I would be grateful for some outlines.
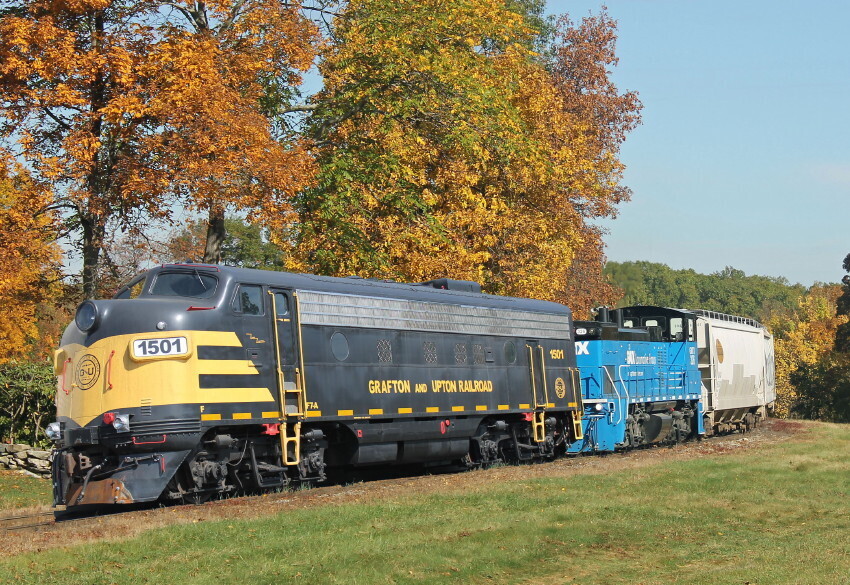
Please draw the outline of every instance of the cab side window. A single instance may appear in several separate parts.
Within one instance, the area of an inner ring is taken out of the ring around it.
[[[144,276],[133,281],[121,289],[119,291],[113,298],[120,299],[134,299],[140,295],[144,288],[145,280]]]
[[[275,295],[275,299],[276,317],[287,317],[289,314],[289,301],[287,296],[283,293],[277,292]]]
[[[263,305],[262,287],[258,285],[239,285],[233,300],[232,307],[235,312],[241,313],[247,315],[260,315],[264,314]]]

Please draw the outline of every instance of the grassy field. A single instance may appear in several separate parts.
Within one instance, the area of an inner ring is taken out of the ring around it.
[[[15,471],[8,471],[2,470],[0,474],[0,511],[26,507],[45,506],[50,506],[52,502],[51,483],[47,480],[31,477]]]
[[[129,540],[107,541],[0,558],[0,578],[16,583],[224,584],[249,583],[382,584],[429,583],[663,584],[680,583],[713,585],[850,584],[850,426],[812,424],[809,432],[787,442],[729,454],[675,461],[653,460],[642,466],[598,474],[520,479],[492,485],[464,482],[464,489],[455,488],[450,477],[443,492],[400,495],[365,504],[323,505],[255,519],[192,523],[153,529]]]

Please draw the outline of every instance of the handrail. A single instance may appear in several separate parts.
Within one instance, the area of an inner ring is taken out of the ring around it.
[[[622,398],[619,392],[616,387],[616,384],[607,368],[603,366],[602,370],[603,369],[612,385],[613,390],[617,396],[618,406],[622,400]],[[622,406],[619,406],[618,410],[619,420],[614,424],[619,424],[623,421],[623,416],[622,412],[623,410]],[[626,408],[628,408],[628,400],[626,403]],[[604,390],[603,393],[604,396]]]
[[[62,374],[62,381],[61,388],[65,393],[66,395],[70,393],[70,388],[66,389],[65,385],[66,381],[68,364],[72,362],[72,358],[68,357],[64,362]]]
[[[108,359],[105,366],[106,372],[107,390],[111,390],[113,387],[111,380],[111,375],[112,371],[111,362],[116,352],[115,350],[112,350]]]

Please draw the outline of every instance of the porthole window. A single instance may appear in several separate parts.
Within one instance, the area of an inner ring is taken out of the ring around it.
[[[515,343],[511,341],[507,341],[504,345],[504,353],[505,359],[507,363],[512,364],[516,362],[517,355]]]
[[[334,332],[330,339],[331,350],[336,360],[341,361],[345,361],[349,356],[349,345],[347,339],[343,333],[339,332]]]

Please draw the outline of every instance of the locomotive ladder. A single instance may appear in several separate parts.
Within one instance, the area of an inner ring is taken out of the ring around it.
[[[303,382],[300,370],[295,368],[295,383],[285,381],[281,358],[279,328],[278,323],[285,320],[278,318],[275,294],[271,290],[267,293],[271,295],[274,330],[276,368],[280,407],[280,440],[283,465],[298,465],[300,461],[300,447],[301,423],[306,411],[306,396],[303,390]],[[286,398],[294,398],[294,404],[289,403]]]
[[[534,441],[538,443],[545,442],[546,433],[545,430],[545,410],[548,406],[548,388],[546,376],[545,357],[545,352],[542,346],[538,345],[537,348],[540,353],[540,358],[541,374],[543,390],[543,402],[538,401],[538,392],[536,386],[536,378],[534,374],[534,352],[532,346],[527,346],[529,350],[532,383],[533,403],[534,410],[532,422]]]
[[[584,410],[579,369],[577,368],[569,368],[572,385],[572,389],[576,410],[572,411],[572,421],[574,440],[580,440],[584,438],[583,432],[582,421]]]

